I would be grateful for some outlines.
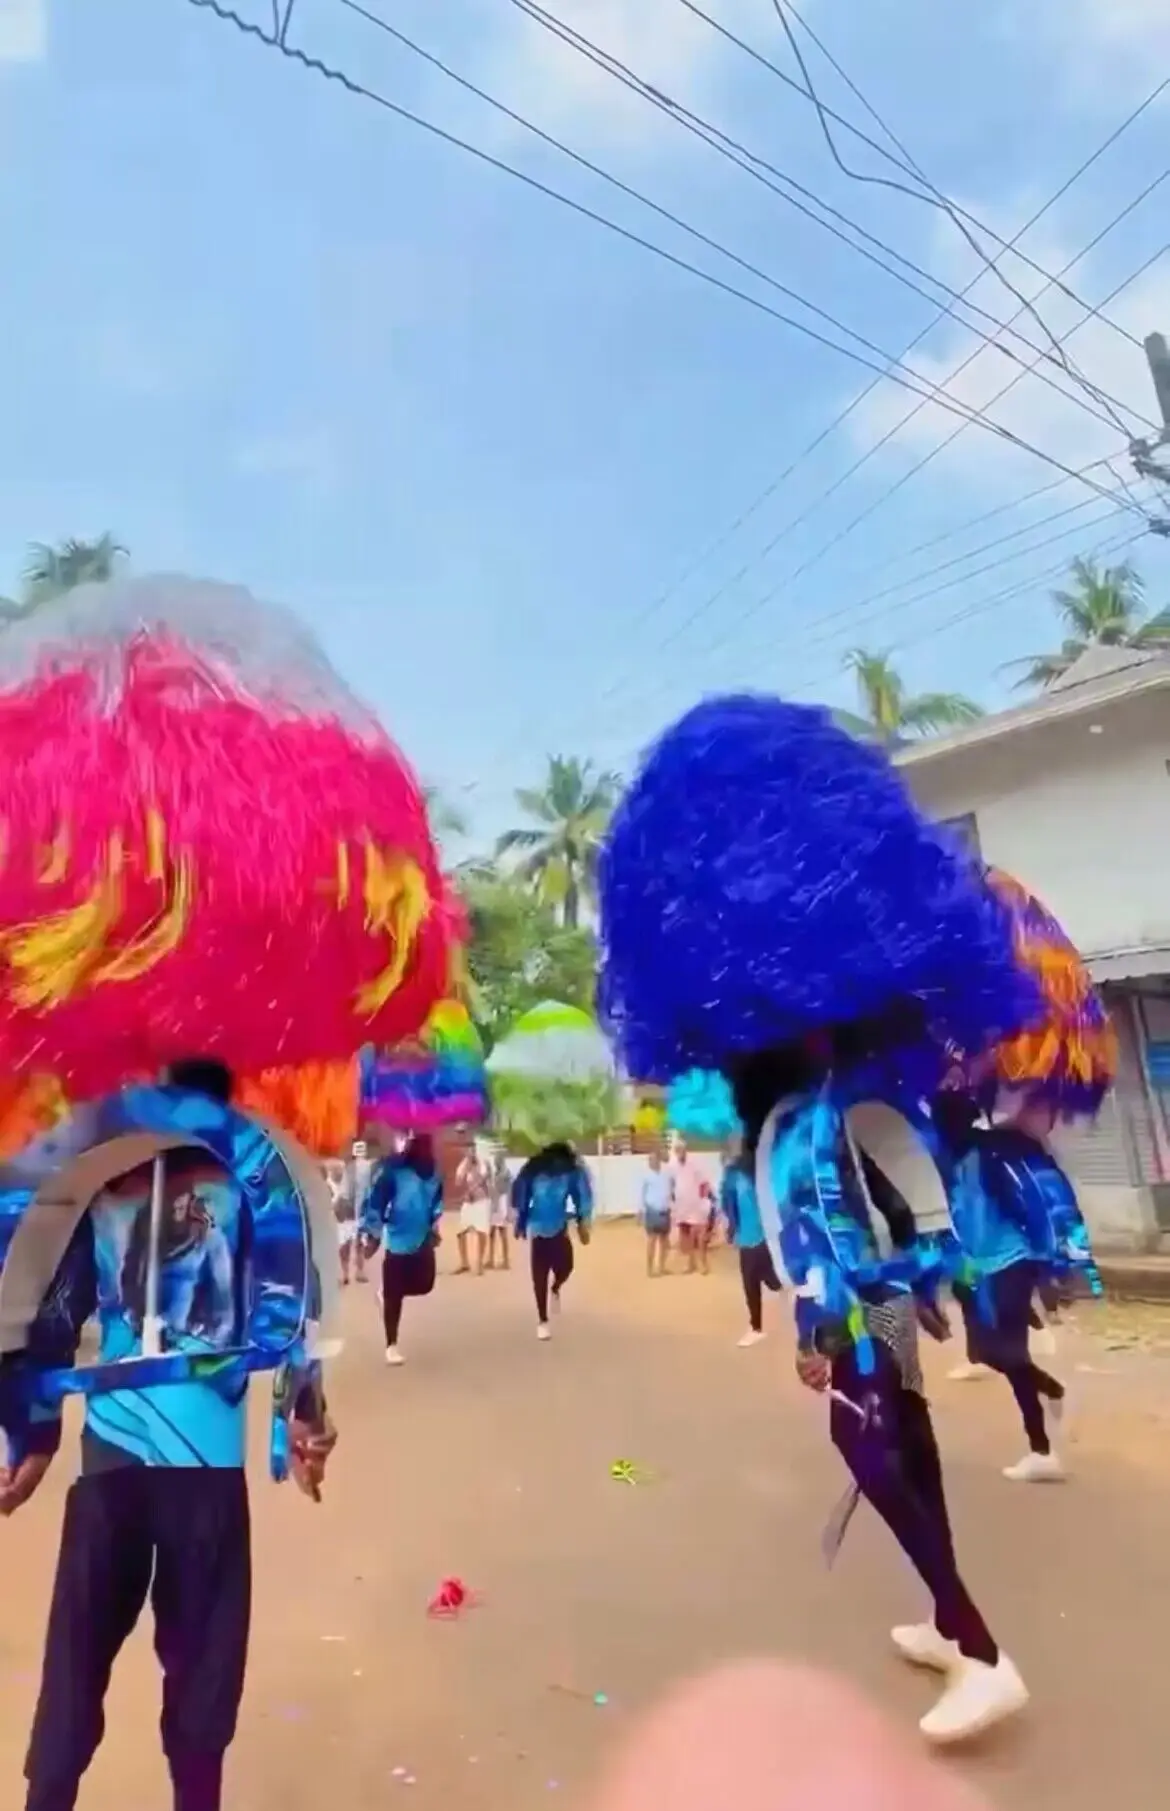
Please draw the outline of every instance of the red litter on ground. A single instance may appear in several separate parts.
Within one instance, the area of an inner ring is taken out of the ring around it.
[[[433,1618],[456,1618],[466,1609],[477,1607],[480,1601],[479,1595],[472,1591],[458,1576],[442,1580],[438,1590],[428,1605],[428,1615]]]

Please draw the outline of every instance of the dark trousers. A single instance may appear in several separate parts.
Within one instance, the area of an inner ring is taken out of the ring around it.
[[[429,1242],[416,1252],[405,1254],[385,1252],[383,1257],[382,1280],[382,1309],[386,1346],[395,1346],[398,1338],[404,1301],[409,1297],[429,1295],[434,1288],[436,1279],[436,1263],[434,1246]]]
[[[763,1289],[775,1291],[780,1287],[766,1242],[739,1248],[739,1262],[742,1287],[752,1332],[762,1331]]]
[[[67,1498],[45,1650],[42,1681],[25,1771],[28,1784],[27,1811],[74,1811],[79,1785],[104,1734],[104,1702],[113,1664],[149,1597],[154,1613],[155,1647],[163,1671],[162,1741],[174,1784],[174,1811],[220,1811],[223,1758],[234,1736],[246,1667],[251,1601],[250,1517],[243,1470],[165,1469],[128,1466],[78,1480]]]
[[[574,1266],[574,1254],[568,1231],[547,1236],[533,1236],[530,1241],[532,1282],[539,1322],[547,1322],[550,1282],[554,1297],[559,1296],[562,1287],[572,1274]]]
[[[985,1296],[961,1287],[954,1290],[964,1318],[970,1361],[983,1364],[1005,1376],[1016,1400],[1031,1450],[1046,1456],[1051,1450],[1043,1404],[1045,1399],[1058,1402],[1064,1398],[1064,1387],[1032,1360],[1029,1349],[1029,1329],[1037,1322],[1032,1302],[1038,1279],[1034,1263],[1022,1261],[990,1276],[984,1286]]]
[[[887,1347],[875,1340],[876,1370],[862,1377],[852,1347],[833,1360],[833,1388],[849,1400],[831,1403],[831,1435],[860,1492],[887,1525],[934,1600],[935,1625],[943,1637],[957,1642],[963,1655],[995,1665],[998,1647],[961,1579],[956,1562],[943,1483],[941,1462],[926,1400],[903,1386],[897,1364]],[[850,1404],[863,1409],[864,1418]]]

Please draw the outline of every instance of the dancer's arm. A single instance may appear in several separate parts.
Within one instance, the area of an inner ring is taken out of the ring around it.
[[[529,1160],[520,1169],[512,1185],[511,1200],[515,1218],[514,1227],[515,1237],[520,1240],[526,1239],[531,1208],[531,1173]]]
[[[593,1192],[588,1170],[583,1163],[578,1163],[570,1181],[570,1197],[573,1203],[579,1236],[583,1245],[589,1241],[593,1206]]]
[[[30,1373],[70,1368],[75,1360],[83,1328],[97,1307],[97,1272],[92,1218],[87,1211],[80,1219],[51,1284],[30,1327],[25,1349],[0,1358],[0,1426],[8,1442],[8,1464],[0,1469],[0,1516],[7,1516],[29,1499],[40,1483],[60,1445],[62,1426],[61,1403],[46,1405],[29,1401]]]

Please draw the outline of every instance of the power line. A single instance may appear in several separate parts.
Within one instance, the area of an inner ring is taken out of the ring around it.
[[[1140,347],[1141,342],[1125,328],[1083,300],[1077,293],[1052,277],[1051,273],[1018,248],[1016,241],[1005,241],[991,228],[968,210],[953,201],[948,204],[965,220],[1005,250],[1014,250],[1020,261],[1060,289],[1062,293],[1097,317],[1132,345]],[[816,106],[816,101],[803,86],[756,47],[707,12],[694,0],[678,0],[679,4],[754,61],[766,69],[805,101]],[[824,104],[823,114],[907,175],[917,175],[913,168],[888,151],[853,123]],[[1138,108],[1137,114],[1144,112],[1170,82],[1169,78]],[[942,198],[935,196],[935,204],[942,207]],[[916,198],[930,200],[931,196],[923,195]]]
[[[904,185],[850,169],[842,159],[829,126],[824,106],[816,89],[789,19],[789,12],[798,20],[822,54],[874,119],[951,221],[991,275],[995,276],[1036,322],[1067,374],[1100,400],[1104,400],[1078,369],[1069,361],[1060,344],[1034,305],[998,266],[998,259],[989,258],[952,203],[927,176],[902,142],[861,93],[857,86],[804,20],[791,0],[773,0],[774,9],[799,68],[808,96],[815,107],[826,143],[834,160],[843,173],[855,181],[892,187],[917,199]],[[1105,405],[1114,423],[1123,434],[1129,432],[1125,423],[1106,400]],[[1163,86],[1170,86],[1169,77]]]
[[[653,200],[559,138],[540,127],[422,45],[390,21],[357,0],[337,0],[340,5],[378,29],[454,83],[584,169],[647,208],[706,247],[727,259],[881,358],[887,356],[882,349],[827,310],[694,225],[675,212]],[[1105,426],[1115,426],[1116,418],[1111,411],[1108,419],[1089,407],[1083,398],[1076,398],[1044,374],[1041,378],[1069,400],[1075,400]],[[1034,369],[1016,354],[1002,345],[998,349],[1026,370]],[[1128,441],[1131,430],[1123,423],[1120,429]]]
[[[219,0],[187,0],[188,4],[207,11],[249,37],[341,87],[354,96],[365,99],[526,186],[686,272],[865,368],[879,373],[915,395],[924,396],[963,421],[977,421],[990,432],[1071,476],[1071,469],[1007,429],[958,403],[936,388],[925,388],[908,373],[894,373],[895,359],[879,347],[871,347],[886,366],[880,366],[796,318],[636,232],[456,134],[381,94],[292,44],[278,40]],[[560,147],[576,161],[587,165],[618,187],[777,288],[784,286],[661,207],[565,147]],[[795,296],[800,305],[827,319],[862,345],[871,343],[802,297]],[[543,138],[550,137],[486,95],[487,100]],[[356,8],[354,0],[343,0],[344,4]]]
[[[885,651],[891,655],[921,646],[961,624],[992,614],[1015,600],[1063,577],[1067,570],[1067,561],[1062,560],[992,593],[988,596],[975,600],[920,632],[904,636]],[[827,666],[815,675],[785,691],[785,696],[818,701],[821,690],[840,678],[842,669],[839,664],[831,668]],[[1147,536],[1149,530],[1106,539],[1091,548],[1088,558],[1102,559],[1118,553],[1127,553]],[[493,800],[514,799],[514,788],[501,788],[483,796]],[[611,746],[617,738],[611,736],[606,746]]]
[[[829,487],[779,530],[759,553],[743,563],[734,575],[707,595],[659,641],[659,651],[675,643],[746,577],[749,572],[769,556],[779,544],[849,480],[922,411],[920,403],[855,460]],[[737,619],[737,629],[754,617],[786,587],[800,579],[889,501],[958,439],[968,424],[962,424],[923,456],[789,574],[758,597]],[[1166,244],[1105,298],[1111,302],[1170,250]],[[1026,373],[1018,373],[988,402],[987,408],[999,403],[1022,381]],[[1115,219],[1066,266],[1066,270],[1089,253],[1117,223]],[[621,695],[629,683],[620,680],[603,691],[599,703]],[[699,652],[705,659],[726,645],[728,636],[719,636]],[[976,348],[946,380],[951,384],[981,353]],[[1109,492],[1088,479],[1089,467],[1082,467],[1077,476],[1099,494],[1109,497]],[[1169,169],[1126,209],[1127,213],[1170,175]],[[1086,324],[1084,320],[1070,331],[1070,336]],[[1142,511],[1148,523],[1150,512]]]
[[[921,379],[882,348],[841,321],[837,317],[694,226],[668,208],[656,202],[526,118],[453,68],[399,29],[355,0],[338,0],[341,5],[374,25],[468,92],[590,172],[753,275],[886,362],[882,375],[928,400],[932,400],[966,422],[977,421],[981,426],[1048,461],[1072,476],[1070,468],[1063,466],[999,424],[986,419],[982,411],[972,410],[946,394],[939,386],[928,386],[923,392]],[[835,345],[818,332],[700,269],[675,258],[647,240],[637,241],[700,274],[793,327],[872,370],[878,368],[849,349]]]
[[[948,315],[970,332],[981,334],[989,346],[997,339],[956,312],[956,303],[993,325],[997,334],[1008,331],[1026,347],[1073,378],[1084,389],[1097,390],[1072,371],[1059,351],[1046,350],[967,296],[982,278],[976,277],[961,293],[917,264],[738,139],[649,83],[627,64],[533,0],[509,0],[526,17],[636,95],[850,249],[938,309],[939,301],[904,271],[942,291],[948,298],[926,333]],[[1119,425],[1114,406],[1125,406],[1103,389],[1099,393],[1104,415],[1083,395],[1067,390],[1045,372],[1037,374],[1041,381],[1109,426]],[[1024,361],[1007,345],[998,346],[1005,356],[1023,365]],[[1133,408],[1129,412],[1145,426],[1156,425]],[[1111,141],[1106,141],[1083,168],[1102,156]],[[850,231],[866,242],[860,244],[848,236]],[[1129,428],[1122,422],[1121,431],[1129,437]]]

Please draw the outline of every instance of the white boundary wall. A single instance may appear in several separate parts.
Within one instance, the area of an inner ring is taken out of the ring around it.
[[[600,1157],[582,1152],[593,1186],[595,1219],[610,1219],[635,1216],[639,1210],[641,1183],[648,1169],[647,1158],[641,1155],[613,1155]],[[718,1154],[692,1151],[688,1159],[709,1182],[717,1196],[721,1173],[721,1163]],[[509,1166],[513,1175],[520,1169],[522,1160],[512,1159]]]

